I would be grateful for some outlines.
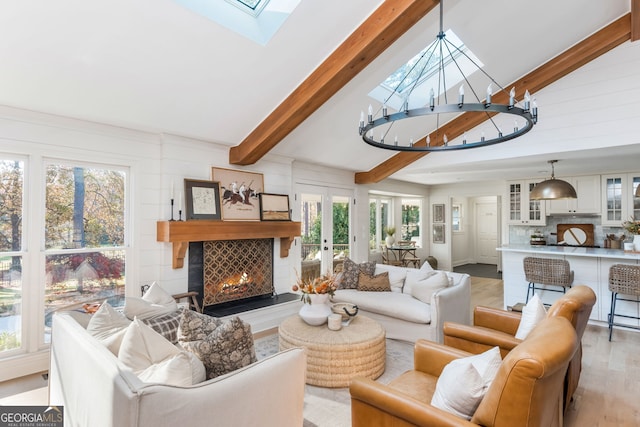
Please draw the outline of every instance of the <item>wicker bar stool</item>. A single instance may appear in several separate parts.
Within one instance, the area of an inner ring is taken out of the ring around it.
[[[636,265],[618,264],[610,266],[609,277],[609,290],[612,291],[610,312],[608,316],[609,334],[609,340],[611,342],[613,326],[623,326],[638,329],[640,328],[623,324],[615,323],[614,316],[636,319],[640,319],[639,317],[635,316],[619,314],[615,314],[616,301],[626,301],[640,303],[640,275],[640,266]],[[627,296],[633,296],[637,299],[621,298],[619,294]]]
[[[527,292],[526,302],[528,302],[529,297],[534,295],[536,290],[545,290],[566,293],[566,288],[570,288],[574,279],[574,272],[570,269],[570,265],[568,261],[560,259],[529,257],[525,257],[523,261],[526,280],[529,282]],[[561,287],[563,289],[549,289],[545,286]]]

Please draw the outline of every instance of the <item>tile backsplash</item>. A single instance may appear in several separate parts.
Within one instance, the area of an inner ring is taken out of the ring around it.
[[[618,237],[625,234],[627,235],[625,241],[630,242],[634,238],[621,227],[601,226],[601,217],[597,216],[579,217],[581,216],[547,216],[547,226],[509,226],[509,240],[510,244],[529,244],[531,235],[535,232],[541,232],[544,236],[548,244],[552,244],[557,243],[557,236],[555,235],[558,224],[594,224],[594,241],[597,246],[604,247],[605,236],[612,234]]]

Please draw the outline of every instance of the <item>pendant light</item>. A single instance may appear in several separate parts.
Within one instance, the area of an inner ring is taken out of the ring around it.
[[[550,179],[538,183],[529,194],[529,200],[543,200],[566,199],[576,199],[577,195],[573,186],[569,183],[555,178],[554,171],[554,164],[558,160],[551,160],[547,162],[550,163],[552,167],[552,174]]]

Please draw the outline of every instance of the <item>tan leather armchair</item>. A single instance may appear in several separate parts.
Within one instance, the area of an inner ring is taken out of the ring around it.
[[[354,379],[350,385],[352,418],[352,427],[459,426],[469,426],[480,425],[488,427],[507,426],[529,427],[548,426],[559,426],[562,422],[562,401],[563,382],[567,366],[578,346],[577,336],[569,321],[561,317],[553,317],[545,319],[533,329],[527,339],[513,349],[503,360],[497,375],[470,421],[465,420],[430,405],[437,381],[445,365],[454,359],[471,355],[467,352],[421,339],[416,344],[414,354],[414,370],[408,371],[385,386],[363,377]]]
[[[499,346],[503,357],[522,341],[515,337],[520,321],[521,313],[514,312],[478,306],[474,310],[474,325],[470,326],[446,321],[443,327],[444,344],[476,354],[483,352],[495,346]],[[547,311],[547,317],[563,317],[569,320],[573,326],[580,342],[583,335],[590,315],[596,300],[596,295],[590,287],[583,285],[577,285],[568,290],[566,294],[562,295]],[[567,408],[577,387],[581,371],[582,348],[580,344],[568,368],[565,386],[564,408]]]

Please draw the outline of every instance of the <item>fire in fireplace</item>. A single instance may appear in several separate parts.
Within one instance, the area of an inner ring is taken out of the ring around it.
[[[245,240],[208,241],[203,243],[203,307],[231,302],[259,296],[273,295],[274,291],[273,278],[273,239],[253,239]]]

